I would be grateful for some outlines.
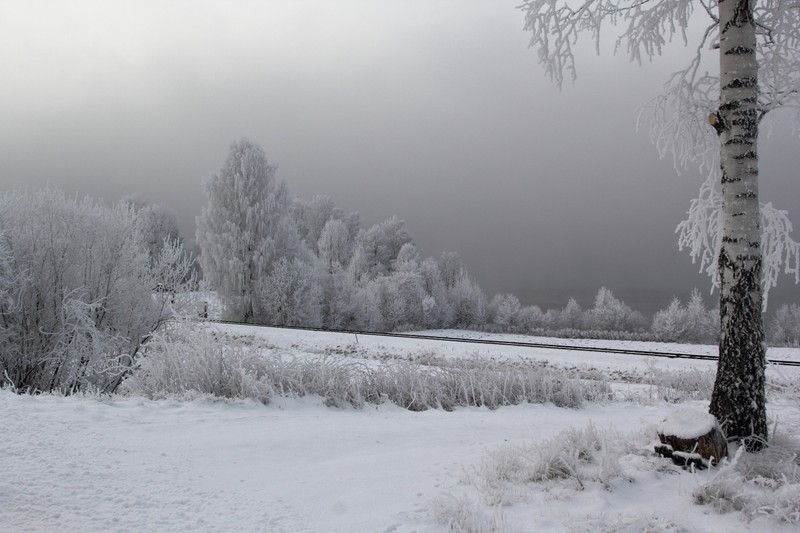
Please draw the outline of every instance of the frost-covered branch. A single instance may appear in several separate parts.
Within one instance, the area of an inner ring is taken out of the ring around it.
[[[599,54],[601,34],[604,27],[612,27],[618,30],[615,51],[624,46],[631,60],[641,63],[643,57],[650,59],[662,53],[663,47],[678,34],[687,43],[686,29],[695,4],[690,0],[643,0],[630,4],[616,0],[587,0],[573,8],[570,2],[559,2],[555,0],[526,0],[518,7],[525,12],[525,30],[531,33],[530,47],[538,49],[539,59],[549,77],[561,86],[567,73],[573,81],[576,77],[574,46],[582,33],[590,33]]]
[[[699,262],[701,272],[707,273],[711,278],[714,287],[719,287],[719,274],[717,268],[717,259],[721,245],[722,225],[721,207],[722,201],[721,195],[715,186],[717,179],[717,173],[713,171],[701,186],[698,197],[691,202],[687,219],[679,224],[675,232],[679,234],[679,246],[681,250],[688,248],[693,262]]]
[[[719,142],[712,129],[708,127],[707,117],[715,109],[719,83],[718,78],[705,73],[698,74],[701,62],[699,53],[686,69],[673,73],[664,87],[664,92],[639,109],[637,128],[642,127],[642,122],[649,123],[649,135],[661,158],[672,156],[675,169],[679,172],[697,164],[702,173],[718,168],[719,158]]]
[[[691,202],[687,220],[680,223],[676,231],[679,235],[679,247],[688,249],[693,261],[699,264],[701,272],[705,272],[711,277],[713,286],[719,288],[719,276],[717,264],[722,238],[722,196],[716,185],[718,181],[718,174],[712,171],[701,187],[699,196]],[[790,238],[793,227],[786,211],[777,209],[770,203],[761,204],[761,245],[763,257],[762,276],[763,303],[765,310],[767,305],[769,289],[776,286],[778,277],[781,271],[794,276],[796,284],[800,282],[800,243]]]
[[[755,15],[761,29],[759,46],[760,56],[759,60],[760,96],[759,102],[764,111],[780,108],[793,108],[796,112],[800,111],[800,2],[770,0],[755,6]]]

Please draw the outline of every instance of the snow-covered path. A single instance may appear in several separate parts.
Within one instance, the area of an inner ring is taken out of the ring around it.
[[[359,410],[325,408],[316,397],[265,406],[253,403],[191,402],[19,396],[0,390],[0,451],[0,530],[9,532],[172,531],[357,532],[443,530],[431,522],[428,509],[433,498],[462,491],[463,469],[476,465],[485,451],[507,441],[522,441],[547,437],[567,426],[583,426],[590,419],[625,429],[659,421],[668,409],[627,404],[572,410],[530,405],[495,410],[468,408],[451,413],[433,410],[415,414],[392,406]]]

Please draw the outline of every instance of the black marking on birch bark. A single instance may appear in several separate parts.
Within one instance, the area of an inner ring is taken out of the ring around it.
[[[757,261],[761,259],[761,255],[759,254],[744,254],[736,256],[738,260],[746,262],[747,261]]]
[[[732,125],[742,127],[749,134],[754,136],[755,135],[754,131],[757,124],[757,117],[745,116],[741,116],[730,121]]]
[[[724,145],[739,145],[752,146],[754,143],[751,136],[737,136],[739,137],[734,137],[724,142]]]
[[[753,13],[751,2],[753,0],[739,0],[734,10],[734,15],[732,21],[739,27],[743,26],[747,24],[751,24],[754,22]]]
[[[748,191],[740,193],[739,193],[734,196],[738,199],[753,198],[757,198],[757,194],[753,191]]]
[[[728,177],[727,173],[721,177],[721,183],[725,184],[730,183],[737,183],[741,181],[742,181],[742,179],[738,177],[732,178]]]
[[[722,238],[722,242],[725,243],[738,243],[740,239],[738,238],[726,236],[723,236]]]
[[[731,112],[733,116],[742,117],[752,117],[755,119],[758,115],[758,110],[753,108],[748,108],[744,109],[736,109]]]
[[[749,160],[753,160],[758,161],[758,156],[756,152],[752,150],[749,150],[741,154],[733,155],[733,159],[738,161]]]
[[[753,54],[755,49],[749,47],[741,46],[735,46],[730,49],[724,52],[725,55],[738,55]]]
[[[731,125],[739,127],[743,129],[747,132],[754,137],[756,136],[755,132],[756,126],[756,121],[748,119],[736,119],[731,121]]]
[[[730,83],[722,87],[722,90],[742,88],[751,88],[757,86],[757,82],[756,78],[752,77],[746,77],[742,78],[737,78],[733,79]]]
[[[739,212],[731,214],[732,217],[738,217],[743,216],[747,213],[742,212]]]

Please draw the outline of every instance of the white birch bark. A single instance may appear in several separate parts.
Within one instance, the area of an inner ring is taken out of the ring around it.
[[[756,29],[754,21],[752,0],[720,0],[718,5],[720,30],[720,101],[718,111],[709,118],[719,135],[720,147],[723,237],[718,262],[720,281],[720,333],[718,370],[710,410],[723,425],[729,438],[745,439],[749,447],[756,448],[767,439],[765,384],[765,349],[762,319],[762,256],[760,244],[761,235],[758,190],[758,158],[757,145],[760,114],[758,102],[758,62],[756,58]]]

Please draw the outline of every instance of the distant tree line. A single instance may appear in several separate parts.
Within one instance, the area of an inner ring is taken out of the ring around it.
[[[197,241],[201,250],[200,261],[206,281],[223,299],[225,319],[254,323],[381,331],[442,328],[458,328],[557,336],[685,342],[717,342],[720,315],[716,309],[707,309],[699,292],[695,290],[685,304],[676,298],[651,321],[615,297],[610,289],[600,288],[592,307],[585,310],[572,298],[563,309],[543,310],[536,306],[523,306],[513,294],[497,294],[490,301],[455,253],[446,252],[439,258],[421,258],[403,221],[395,217],[363,229],[359,215],[340,210],[329,196],[318,196],[308,200],[291,196],[285,183],[276,179],[276,170],[259,146],[245,139],[233,143],[223,167],[204,185],[208,203],[197,220]]]

